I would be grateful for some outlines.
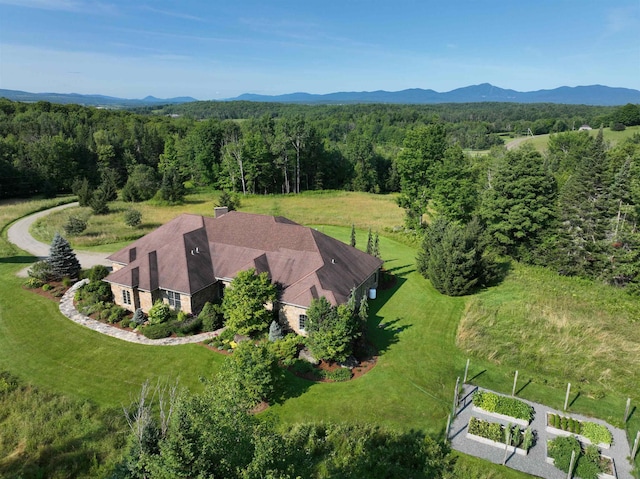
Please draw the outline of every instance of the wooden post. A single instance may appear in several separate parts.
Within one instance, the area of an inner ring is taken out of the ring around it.
[[[453,416],[455,419],[457,410],[458,402],[458,392],[460,380],[460,377],[457,377],[457,379],[454,393],[453,410]]]
[[[515,371],[515,372],[513,384],[512,393],[512,397],[516,396],[515,395],[516,388],[518,376],[518,370]]]
[[[445,433],[445,443],[447,443],[449,439],[450,428],[451,424],[451,414],[448,415],[448,416],[446,428]]]
[[[575,463],[575,451],[572,451],[570,466],[567,475],[567,479],[572,479],[573,475],[573,470]]]
[[[465,369],[463,381],[463,384],[466,384],[468,376],[468,372],[470,361],[470,359],[467,359]]]
[[[633,462],[635,458],[636,454],[638,450],[638,447],[640,443],[640,431],[638,431],[635,439],[633,449],[631,455],[631,461]]]
[[[629,415],[630,408],[631,402],[631,398],[628,398],[626,404],[623,423],[626,423],[628,419]]]
[[[507,431],[505,449],[502,465],[505,465],[506,463],[511,436],[511,429],[510,425],[508,426],[507,427]]]
[[[571,383],[568,383],[565,400],[564,405],[564,411],[568,410],[567,409],[569,396],[570,395]]]

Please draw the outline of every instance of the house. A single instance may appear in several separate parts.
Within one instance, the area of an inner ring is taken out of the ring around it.
[[[267,272],[272,282],[279,286],[279,298],[274,307],[278,310],[281,323],[287,325],[298,334],[305,334],[306,311],[314,298],[324,297],[333,305],[345,303],[354,289],[358,298],[377,287],[378,275],[382,261],[311,228],[304,227],[285,218],[232,211],[224,211],[216,218],[184,213],[109,257],[114,271],[104,279],[110,284],[117,305],[132,311],[139,308],[147,313],[157,299],[161,299],[175,309],[196,315],[207,302],[221,297],[224,287],[230,283],[239,271],[255,268],[259,272]]]

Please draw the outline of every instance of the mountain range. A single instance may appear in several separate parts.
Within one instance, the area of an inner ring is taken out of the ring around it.
[[[316,103],[330,104],[353,103],[387,103],[410,104],[461,103],[490,102],[538,103],[584,104],[589,105],[621,105],[629,103],[640,103],[640,90],[617,88],[600,85],[569,87],[564,86],[555,89],[524,92],[508,89],[504,89],[487,83],[483,83],[440,93],[430,89],[410,89],[394,92],[383,91],[361,92],[339,92],[320,95],[304,93],[296,93],[272,96],[249,94],[244,94],[228,100],[240,100],[262,102],[301,103],[309,104]]]
[[[565,86],[553,89],[522,92],[510,89],[505,89],[486,83],[456,89],[446,92],[437,92],[433,90],[416,88],[393,92],[385,91],[339,92],[324,94],[294,93],[274,96],[247,93],[220,101],[241,101],[316,104],[379,103],[410,104],[461,103],[492,102],[535,103],[581,104],[590,105],[623,105],[629,103],[640,104],[640,90],[624,88],[617,88],[600,85],[569,87]],[[11,100],[28,102],[45,101],[56,103],[73,103],[90,106],[100,106],[110,108],[122,108],[183,103],[199,101],[191,97],[179,97],[163,99],[148,96],[142,99],[126,99],[101,95],[94,95],[51,93],[34,93],[12,90],[0,89],[0,96]]]
[[[148,96],[142,99],[127,99],[96,94],[89,95],[73,93],[34,93],[16,90],[0,89],[0,96],[14,101],[28,102],[47,101],[52,103],[69,104],[78,104],[86,106],[100,106],[110,108],[119,108],[135,107],[153,105],[161,105],[193,102],[198,100],[191,97],[179,97],[163,99],[157,98],[152,96]]]

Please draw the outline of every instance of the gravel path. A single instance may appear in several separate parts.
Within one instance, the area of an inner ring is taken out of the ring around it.
[[[630,454],[630,448],[625,431],[613,427],[601,420],[586,417],[573,413],[564,413],[541,404],[520,399],[534,407],[535,414],[530,426],[536,433],[536,443],[529,451],[527,457],[508,452],[506,466],[532,475],[548,479],[566,479],[567,474],[554,467],[546,462],[546,441],[557,436],[546,432],[546,412],[568,415],[578,420],[587,420],[606,425],[613,435],[613,443],[610,449],[602,449],[603,455],[613,458],[618,479],[633,479],[631,472],[632,468],[627,459]],[[481,443],[466,437],[467,425],[472,416],[506,425],[510,422],[496,418],[473,409],[471,402],[472,395],[478,388],[472,385],[464,385],[458,412],[450,431],[450,439],[452,448],[470,455],[482,458],[497,464],[502,464],[505,453],[505,449]]]
[[[30,234],[29,230],[32,224],[39,219],[55,211],[71,207],[78,206],[77,202],[59,206],[46,210],[35,213],[19,220],[12,224],[7,233],[9,241],[24,250],[40,259],[45,259],[49,254],[50,245],[38,241]],[[82,267],[87,269],[99,264],[107,266],[111,266],[110,262],[105,258],[110,254],[81,251],[75,251],[77,257]],[[28,267],[19,272],[18,276],[27,277]]]

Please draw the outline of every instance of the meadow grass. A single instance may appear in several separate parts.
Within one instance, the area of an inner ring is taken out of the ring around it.
[[[80,216],[87,219],[87,230],[80,235],[67,237],[74,248],[108,251],[115,251],[184,212],[212,216],[220,193],[209,189],[195,189],[187,196],[184,204],[169,206],[156,206],[149,202],[135,204],[118,201],[109,204],[111,211],[108,215],[92,215],[90,208],[77,207],[55,212],[37,221],[32,227],[31,232],[36,239],[49,244],[55,233],[59,232],[64,235],[63,227],[70,216]],[[313,191],[295,195],[269,195],[265,196],[249,195],[241,197],[241,211],[280,216],[286,212],[288,218],[302,224],[345,225],[355,224],[357,228],[379,231],[390,229],[403,224],[403,212],[396,204],[396,195],[373,195],[357,192],[329,191]],[[142,224],[135,229],[124,225],[124,212],[130,208],[134,208],[142,212]]]
[[[624,131],[613,131],[609,128],[603,128],[603,137],[605,141],[610,143],[611,146],[615,146],[618,143],[626,139],[631,137],[635,134],[640,132],[640,126],[627,127]],[[539,152],[544,153],[547,149],[550,134],[545,134],[543,135],[538,135],[524,140],[520,145],[521,146],[525,144],[532,144]],[[594,138],[598,133],[598,128],[594,128],[588,132]],[[506,144],[510,143],[506,140]]]

